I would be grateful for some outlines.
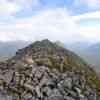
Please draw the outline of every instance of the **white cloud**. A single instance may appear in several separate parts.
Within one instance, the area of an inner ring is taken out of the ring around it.
[[[90,27],[80,27],[80,32],[82,35],[83,33],[85,37],[88,37],[86,38],[92,42],[100,42],[100,28],[98,27],[88,26]]]
[[[94,12],[90,12],[76,16],[73,16],[73,20],[79,21],[83,19],[100,19],[100,11],[96,11]]]
[[[85,25],[87,26],[82,25],[81,21],[85,19],[88,21],[90,19],[92,19],[92,21],[95,21],[96,19],[97,24],[100,24],[100,22],[98,21],[97,23],[97,19],[98,20],[100,20],[100,11],[94,11],[96,12],[91,12],[83,14],[77,16],[73,16],[73,18],[72,19],[77,22],[79,23],[79,29],[80,33],[84,35],[87,39],[93,42],[98,42],[99,41],[100,43],[100,27],[95,25],[96,24],[92,25],[94,24],[90,25],[92,24]]]
[[[93,7],[100,6],[100,0],[83,0],[83,2],[87,3],[89,7]]]
[[[0,16],[3,15],[3,16],[6,15],[10,15],[20,10],[20,8],[17,4],[9,2],[4,0],[3,2],[0,2]],[[1,0],[1,1],[2,1],[3,0]]]
[[[39,5],[40,7],[40,1],[38,0],[10,0],[12,1],[8,0],[0,0],[0,17],[2,15],[3,16],[7,15],[12,16],[13,14],[17,14],[16,13],[21,11],[22,10],[27,10],[25,9],[32,10],[34,8],[38,7]]]
[[[39,39],[43,39],[47,38],[51,40],[59,40],[63,42],[73,42],[82,41],[86,41],[88,40],[92,42],[99,41],[100,41],[100,33],[99,35],[100,30],[99,28],[90,26],[88,27],[84,27],[80,25],[77,21],[80,22],[80,20],[84,20],[86,18],[99,18],[99,17],[98,13],[100,12],[93,13],[87,14],[76,16],[70,16],[67,10],[58,8],[54,10],[53,9],[49,10],[42,11],[30,18],[15,19],[12,23],[1,23],[0,26],[0,40],[3,41],[13,41],[17,40],[32,41]],[[98,16],[96,16],[97,14]]]
[[[74,1],[73,5],[76,6],[76,7],[84,4],[88,6],[88,8],[92,9],[96,9],[96,8],[100,7],[100,0],[74,0]]]
[[[10,40],[28,40],[41,39],[48,38],[52,40],[60,40],[64,42],[64,41],[68,42],[72,42],[82,40],[83,38],[79,32],[78,26],[74,21],[72,18],[65,9],[59,9],[61,8],[53,10],[46,10],[41,12],[37,15],[36,15],[31,18],[26,18],[14,21],[14,23],[10,24],[8,24],[0,25],[0,39],[3,39],[3,41]]]

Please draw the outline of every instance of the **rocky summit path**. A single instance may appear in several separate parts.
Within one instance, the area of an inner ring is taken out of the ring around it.
[[[12,72],[8,70],[8,72],[7,72],[2,76],[2,80],[0,80],[0,82],[2,85],[0,88],[1,93],[2,95],[0,97],[1,100],[96,100],[96,94],[95,90],[94,90],[89,87],[85,87],[86,82],[84,78],[84,76],[80,76],[80,73],[69,72],[65,73],[61,73],[54,69],[51,72],[48,67],[42,66],[28,65],[27,68],[21,71],[14,71],[12,74]],[[82,89],[84,89],[84,93],[81,92],[83,92]],[[6,76],[6,74],[8,75],[9,73],[9,76]],[[8,79],[8,80],[6,79],[7,77]]]

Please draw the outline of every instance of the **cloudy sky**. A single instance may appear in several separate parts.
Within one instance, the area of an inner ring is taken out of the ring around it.
[[[59,40],[63,42],[70,42],[85,41],[96,42],[100,42],[100,0],[0,0],[0,41],[14,41],[18,40],[31,41],[47,38],[51,40]]]

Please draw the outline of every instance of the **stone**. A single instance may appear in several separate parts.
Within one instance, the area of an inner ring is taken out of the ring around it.
[[[13,74],[13,71],[11,70],[9,70],[6,72],[7,73],[3,75],[3,77],[6,83],[9,84],[11,82]]]
[[[41,90],[43,95],[48,97],[48,95],[49,97],[52,92],[52,90],[47,86],[45,87],[43,87],[42,90]]]
[[[62,84],[64,88],[66,88],[71,89],[72,87],[72,79],[71,78],[68,78],[64,79],[64,80]]]
[[[12,100],[12,96],[9,96],[0,94],[0,100]]]
[[[49,99],[46,100],[63,100],[65,99],[61,96],[60,96],[56,95],[58,96],[54,95],[47,98]]]
[[[23,95],[22,99],[25,100],[32,100],[32,94],[31,93],[27,93]]]
[[[60,93],[58,89],[54,89],[50,95],[47,100],[64,100],[64,98]]]
[[[25,83],[23,86],[25,89],[30,91],[33,92],[34,87],[31,85]]]
[[[68,96],[64,96],[64,100],[76,100],[73,98]]]

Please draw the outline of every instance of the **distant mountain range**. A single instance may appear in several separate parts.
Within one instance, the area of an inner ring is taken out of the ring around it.
[[[100,43],[92,44],[87,43],[89,42],[83,42],[81,43],[80,41],[79,43],[69,44],[71,45],[67,44],[69,45],[65,45],[65,47],[70,49],[71,50],[75,52],[82,57],[90,64],[92,64],[92,66],[95,66],[96,70],[100,72]]]
[[[88,51],[91,53],[100,53],[100,43],[96,43],[98,44],[94,44],[88,47],[87,50]]]
[[[14,42],[0,42],[0,60],[4,60],[9,58],[10,57],[14,55],[17,50],[22,48],[28,45],[29,43],[30,42],[20,41],[16,41]]]
[[[96,43],[98,44],[94,44],[85,49],[83,53],[83,57],[91,64],[94,66],[96,66],[98,72],[99,71],[100,73],[100,43]]]

